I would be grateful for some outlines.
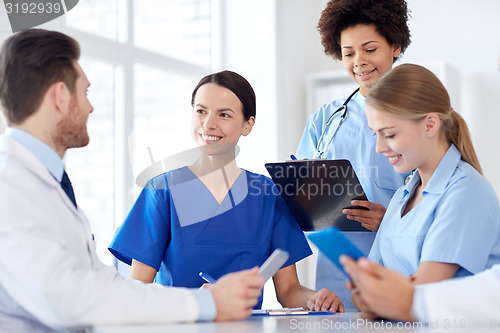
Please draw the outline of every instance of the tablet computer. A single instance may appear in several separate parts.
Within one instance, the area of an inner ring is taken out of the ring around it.
[[[344,254],[349,256],[356,260],[366,255],[338,230],[336,227],[332,227],[307,235],[308,239],[317,246],[320,251],[324,253],[326,257],[330,260],[347,276],[348,276],[339,260],[340,255]]]
[[[275,163],[267,163],[265,166],[274,182],[278,191],[281,195],[303,231],[318,230],[324,228],[334,226],[343,231],[369,231],[356,221],[347,219],[346,215],[341,212],[345,208],[351,208],[366,209],[368,208],[350,205],[352,200],[368,200],[350,162],[344,159],[336,160],[319,159],[321,160],[299,160]]]
[[[261,266],[259,270],[258,274],[264,277],[265,281],[266,281],[275,275],[278,270],[282,268],[283,264],[288,260],[289,256],[289,252],[279,249],[275,249],[274,251],[268,258]]]

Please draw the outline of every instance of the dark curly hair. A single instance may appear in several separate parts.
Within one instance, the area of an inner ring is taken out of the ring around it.
[[[403,53],[410,43],[410,32],[407,23],[409,14],[405,0],[330,0],[322,13],[317,27],[320,33],[322,44],[327,55],[331,55],[335,59],[342,60],[340,37],[342,31],[350,27],[360,24],[374,24],[377,30],[387,41],[391,45],[401,45],[401,53]],[[394,62],[398,59],[394,57]]]

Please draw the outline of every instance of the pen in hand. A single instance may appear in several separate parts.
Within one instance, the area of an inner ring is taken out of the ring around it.
[[[217,283],[216,282],[216,280],[214,278],[207,274],[202,272],[200,272],[199,275],[202,279],[211,284]]]

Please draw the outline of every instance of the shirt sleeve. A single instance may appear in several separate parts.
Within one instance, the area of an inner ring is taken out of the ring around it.
[[[199,308],[199,316],[198,321],[210,321],[215,319],[216,313],[216,307],[215,302],[211,293],[208,289],[193,289],[192,292],[198,304]]]
[[[296,156],[298,159],[311,158],[315,155],[318,141],[318,136],[321,132],[320,131],[318,135],[317,122],[317,116],[315,112],[309,118],[303,133],[296,152]],[[321,112],[321,108],[318,112]]]
[[[157,284],[144,284],[138,281],[125,279],[110,268],[105,268],[98,260],[94,251],[85,240],[90,238],[88,223],[82,213],[76,216],[63,205],[59,203],[61,194],[57,184],[44,184],[39,178],[23,172],[24,182],[19,182],[17,177],[12,180],[1,177],[0,198],[0,210],[2,218],[0,225],[0,253],[10,253],[0,258],[0,294],[9,295],[7,299],[2,298],[1,307],[6,306],[11,317],[28,321],[36,321],[55,329],[101,325],[121,325],[145,323],[153,324],[196,321],[199,317],[199,306],[192,290],[181,288],[167,288]]]
[[[118,231],[109,248],[110,252],[118,259],[131,266],[132,258],[142,263],[159,270],[162,261],[167,247],[170,241],[171,233],[170,208],[168,196],[168,188],[163,189],[164,186],[159,186],[161,189],[156,189],[157,184],[150,182],[141,192],[135,203],[124,222]]]
[[[9,274],[2,274],[1,285],[18,305],[39,321],[50,327],[60,329],[71,327],[94,325],[123,325],[135,323],[169,323],[183,321],[196,321],[199,317],[202,304],[196,297],[193,290],[165,287],[158,284],[144,284],[138,281],[125,279],[117,274],[112,274],[111,268],[95,270],[80,266],[80,258],[67,251],[63,245],[39,233],[24,233],[11,232],[12,241],[2,243],[2,250],[18,247],[19,243],[30,244],[30,248],[17,253],[16,257],[0,261],[0,268]],[[37,274],[26,274],[26,266],[18,264],[36,258],[38,260],[30,262],[29,267]],[[212,316],[208,314],[204,319],[208,319]],[[5,235],[0,230],[0,235]]]
[[[468,177],[459,180],[449,188],[436,208],[434,213],[435,217],[424,240],[422,248],[421,261],[432,261],[458,264],[469,272],[474,274],[484,270],[500,231],[500,216],[498,202],[492,189],[477,177]],[[425,195],[433,195],[431,192]]]
[[[492,268],[472,276],[416,286],[413,299],[412,313],[415,319],[428,323],[431,328],[454,328],[458,329],[469,328],[474,328],[479,326],[486,327],[500,327],[500,302],[498,296],[500,293],[500,265],[495,265]]]

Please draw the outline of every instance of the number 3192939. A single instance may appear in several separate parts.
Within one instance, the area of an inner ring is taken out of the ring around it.
[[[62,7],[60,3],[38,3],[32,2],[16,3],[14,4],[5,0],[5,6],[8,14],[14,13],[19,14],[17,13],[32,14],[39,14],[46,13],[44,14],[59,13],[62,11]]]

